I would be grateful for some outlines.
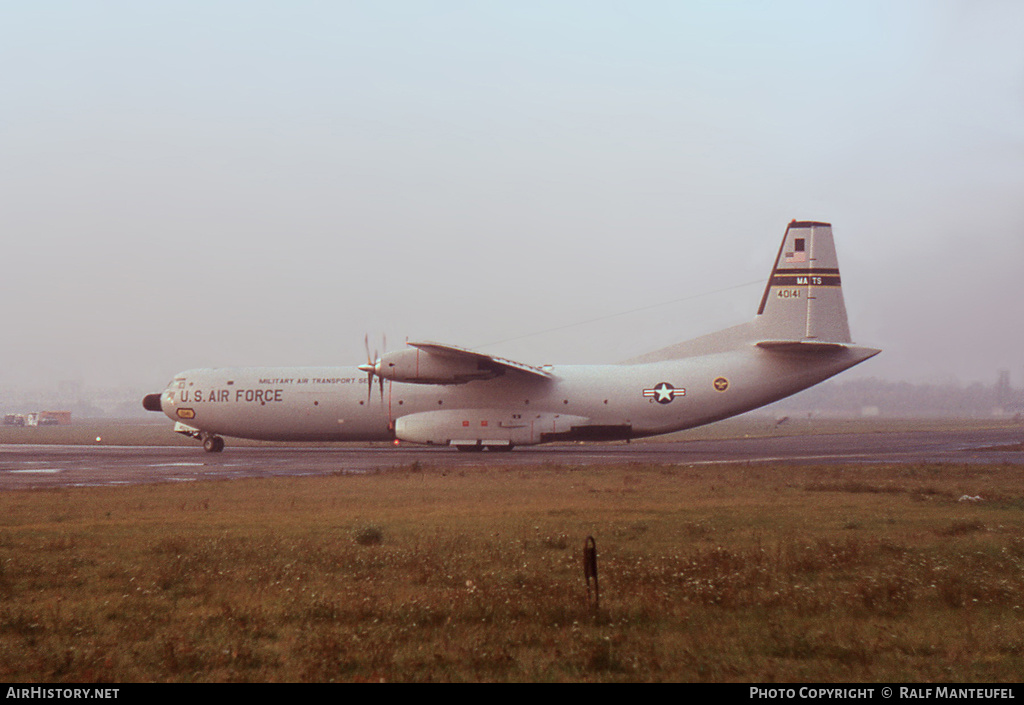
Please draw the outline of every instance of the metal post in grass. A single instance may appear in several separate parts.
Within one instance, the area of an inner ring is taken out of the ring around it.
[[[590,603],[591,589],[591,579],[593,579],[593,611],[596,613],[599,609],[599,592],[598,581],[597,560],[596,541],[592,536],[588,536],[585,541],[583,553],[583,560],[584,574],[587,586],[588,604]]]

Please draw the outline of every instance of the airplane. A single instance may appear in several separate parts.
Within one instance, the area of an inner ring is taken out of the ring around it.
[[[263,367],[192,369],[176,375],[163,392],[144,396],[144,409],[162,412],[175,421],[175,431],[200,441],[207,452],[222,452],[225,437],[278,441],[386,441],[453,447],[461,451],[508,451],[514,447],[561,441],[629,440],[669,433],[718,421],[766,405],[814,385],[878,354],[879,350],[852,344],[830,223],[794,220],[788,225],[753,320],[615,364],[534,366],[460,347],[433,342],[408,342],[406,348],[371,357],[363,365],[344,367]]]

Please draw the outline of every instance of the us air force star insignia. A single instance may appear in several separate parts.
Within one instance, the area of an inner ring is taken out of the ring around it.
[[[685,389],[682,388],[676,389],[670,383],[663,382],[650,389],[644,389],[642,393],[644,397],[651,398],[661,404],[669,404],[676,396],[685,396]]]
[[[723,392],[727,390],[729,386],[729,382],[727,378],[723,377],[718,377],[713,381],[713,385],[716,391]]]

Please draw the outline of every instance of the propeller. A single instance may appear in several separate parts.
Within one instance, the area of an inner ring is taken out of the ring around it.
[[[381,398],[383,404],[384,388],[384,379],[379,373],[380,369],[381,359],[376,349],[371,357],[369,348],[368,333],[364,339],[364,344],[367,356],[367,363],[358,366],[358,369],[367,373],[368,377],[368,394],[367,401],[369,401],[375,375],[378,378]],[[387,352],[386,334],[383,338],[384,351]]]

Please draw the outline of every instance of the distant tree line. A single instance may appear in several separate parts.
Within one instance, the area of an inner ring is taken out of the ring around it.
[[[1024,415],[1024,390],[1016,390],[1010,387],[1008,374],[1001,372],[996,383],[988,386],[978,382],[967,385],[955,384],[916,384],[871,378],[848,381],[827,382],[776,403],[772,408],[789,413],[820,413],[855,416],[876,412],[880,415],[913,417],[926,416],[965,417],[1009,416]]]

